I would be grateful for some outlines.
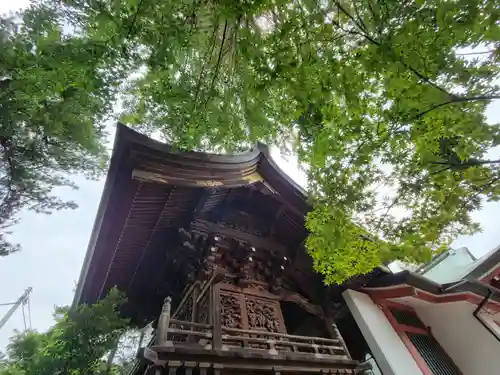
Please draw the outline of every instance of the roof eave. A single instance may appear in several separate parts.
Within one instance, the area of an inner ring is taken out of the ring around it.
[[[437,283],[421,275],[406,270],[373,280],[367,286],[371,289],[381,288],[400,285],[408,285],[429,293],[435,295],[444,295],[465,292],[469,292],[484,297],[488,296],[489,292],[492,291],[495,293],[493,299],[500,302],[500,290],[477,280],[472,278],[461,280],[457,282],[442,284]]]
[[[197,162],[211,170],[217,171],[217,167],[238,169],[244,167],[254,166],[265,181],[278,193],[283,196],[288,203],[301,213],[305,215],[310,209],[305,191],[280,169],[270,155],[268,147],[260,143],[255,146],[251,151],[236,155],[222,155],[193,152],[174,151],[172,146],[152,139],[129,128],[118,122],[114,141],[114,145],[104,186],[86,253],[76,288],[72,305],[74,307],[84,301],[84,289],[89,280],[89,271],[96,256],[96,248],[100,240],[102,225],[109,210],[110,199],[117,189],[116,180],[119,173],[132,149],[140,148],[163,158],[169,157]]]
[[[126,128],[122,126],[117,126],[109,166],[100,200],[90,237],[80,274],[78,282],[76,286],[75,292],[72,304],[72,308],[81,303],[81,301],[83,290],[95,250],[98,238],[112,192],[117,175],[118,170],[121,157],[126,149],[127,137],[124,133]]]

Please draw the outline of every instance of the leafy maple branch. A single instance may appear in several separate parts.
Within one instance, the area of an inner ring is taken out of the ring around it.
[[[210,61],[212,55],[215,47],[216,33],[219,28],[218,17],[216,17],[213,26],[213,30],[210,39],[209,45],[204,55],[201,68],[200,73],[198,77],[193,105],[193,112],[195,112],[202,83],[202,79],[204,78],[204,74],[209,61]]]
[[[210,87],[211,92],[213,88],[219,72],[223,51],[224,44],[226,40],[226,35],[228,27],[228,22],[226,19],[224,26],[222,37],[217,60],[214,73]]]
[[[431,162],[431,164],[440,165],[450,165],[453,167],[469,167],[488,164],[500,164],[500,159],[496,160],[486,160],[470,159],[465,161],[459,162],[445,161],[447,162],[435,161]]]
[[[478,101],[487,101],[491,100],[500,99],[500,95],[487,95],[485,96],[462,97],[455,97],[452,99],[439,104],[437,104],[424,111],[421,112],[415,116],[412,120],[417,120],[423,117],[430,112],[441,107],[452,104],[458,103]]]
[[[132,17],[132,19],[129,26],[128,25],[128,30],[126,36],[125,35],[125,40],[129,39],[130,36],[134,29],[137,18],[141,10],[142,5],[143,7],[144,0],[140,0],[139,5],[138,3],[137,8]]]
[[[420,72],[412,66],[405,61],[403,57],[399,55],[392,49],[390,49],[395,58],[406,68],[422,81],[440,91],[446,95],[451,98],[457,97],[433,81],[427,76]],[[360,35],[371,43],[379,47],[382,47],[382,44],[366,32],[362,25],[359,24],[354,16],[348,12],[344,6],[338,1],[333,2],[341,12],[349,18],[360,31],[353,30],[350,32]]]
[[[439,247],[441,236],[446,237],[458,227],[467,228],[472,218],[456,203],[474,195],[479,183],[477,175],[493,176],[498,164],[495,160],[481,161],[483,167],[471,174],[475,184],[469,183],[462,172],[471,165],[479,165],[472,157],[491,148],[500,136],[500,130],[487,124],[484,105],[469,105],[466,111],[441,111],[438,121],[413,121],[448,105],[497,99],[498,89],[488,72],[495,78],[496,54],[485,55],[480,69],[470,69],[455,53],[481,39],[487,45],[494,45],[494,12],[497,6],[493,0],[472,0],[473,6],[464,10],[450,0],[434,3],[405,0],[390,2],[347,0],[286,2],[279,8],[273,0],[254,2],[191,2],[192,6],[173,0],[165,0],[143,10],[137,17],[135,44],[146,52],[131,63],[149,66],[143,78],[134,83],[127,95],[133,97],[124,112],[135,123],[150,131],[160,130],[174,142],[181,141],[185,147],[204,149],[238,149],[256,139],[280,146],[287,142],[293,144],[301,162],[310,166],[310,190],[326,198],[315,206],[310,224],[312,236],[307,245],[327,282],[340,282],[360,272],[367,272],[386,258],[425,261],[433,248]],[[384,220],[379,235],[397,241],[383,250],[370,246],[355,267],[350,262],[362,246],[352,235],[351,221],[363,207],[383,207],[369,227],[376,226],[379,215]],[[384,213],[393,201],[381,202],[379,196],[363,194],[380,180],[388,184],[408,181],[397,192],[400,206],[410,214],[403,220]],[[92,36],[109,35],[110,23],[106,16],[99,18],[96,5],[90,14],[87,29]],[[120,1],[112,11],[121,24],[129,25],[137,9]],[[450,144],[445,153],[439,146],[444,133],[450,140],[458,137],[464,146],[463,165]],[[204,111],[199,109],[208,98],[222,99]],[[479,5],[488,21],[479,21],[472,13]],[[429,152],[438,150],[434,158],[444,164],[430,165]],[[449,22],[436,24],[436,14],[446,14]],[[496,183],[492,182],[495,187],[485,200],[498,198]],[[124,40],[115,37],[110,48],[117,49]],[[427,202],[436,208],[436,216],[426,212]],[[389,174],[378,165],[380,160],[392,170]],[[467,31],[461,20],[465,17],[471,20]],[[449,170],[453,178],[436,174]],[[464,87],[466,93],[455,92],[454,87]],[[475,204],[466,206],[468,210],[478,209]],[[61,0],[82,3],[88,0]],[[481,92],[472,89],[481,85]]]

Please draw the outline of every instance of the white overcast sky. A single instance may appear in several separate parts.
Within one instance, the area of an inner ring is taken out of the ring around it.
[[[31,212],[23,212],[20,217],[21,221],[13,230],[12,240],[21,244],[24,249],[20,252],[0,259],[0,304],[16,300],[28,286],[34,287],[31,300],[32,327],[39,330],[45,330],[53,323],[52,314],[55,305],[66,305],[71,303],[74,289],[79,275],[103,186],[105,180],[95,181],[88,181],[78,176],[74,178],[80,190],[60,189],[56,192],[64,199],[71,199],[79,203],[79,208],[72,211],[60,211],[49,216],[36,214]],[[470,237],[461,237],[454,242],[453,247],[467,246],[475,256],[482,256],[500,243],[500,227],[496,221],[500,212],[500,203],[487,204],[480,212],[475,214],[475,219],[482,224],[483,232]],[[0,351],[2,351],[15,330],[22,330],[24,326],[22,313],[20,308],[0,331]],[[282,169],[303,186],[305,179],[294,164],[284,161],[275,152],[274,157]],[[7,4],[6,0],[0,0],[0,14],[28,4],[29,0],[21,0]],[[488,113],[490,122],[500,122],[500,101],[492,104]],[[0,318],[7,312],[8,307],[0,306]]]

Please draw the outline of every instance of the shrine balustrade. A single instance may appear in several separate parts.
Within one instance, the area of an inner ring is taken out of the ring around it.
[[[335,325],[330,323],[330,338],[296,335],[287,333],[278,299],[272,294],[259,287],[259,283],[254,281],[251,285],[237,286],[229,280],[216,283],[212,279],[202,284],[196,283],[184,293],[184,297],[172,314],[170,297],[166,299],[158,324],[155,337],[149,345],[156,347],[196,348],[206,350],[239,351],[259,351],[268,355],[305,356],[313,356],[317,358],[340,359],[350,359],[349,353],[343,340]]]

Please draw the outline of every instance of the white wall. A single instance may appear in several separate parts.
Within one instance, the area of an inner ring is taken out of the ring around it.
[[[384,314],[372,300],[368,295],[351,290],[347,290],[342,294],[354,318],[384,375],[422,375],[422,372],[417,365],[415,361]]]
[[[498,375],[500,372],[500,342],[495,339],[472,315],[475,308],[473,305],[463,302],[457,302],[423,307],[416,307],[416,311],[421,320],[428,326],[430,326],[433,335],[459,368],[463,375]]]

